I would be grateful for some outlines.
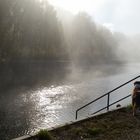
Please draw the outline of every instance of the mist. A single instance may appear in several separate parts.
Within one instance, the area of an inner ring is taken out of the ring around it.
[[[92,76],[103,76],[111,74],[114,74],[121,71],[121,64],[125,62],[124,61],[120,56],[120,48],[119,48],[121,41],[122,36],[118,33],[113,32],[104,26],[96,23],[92,17],[86,13],[84,12],[79,12],[78,14],[74,15],[67,11],[61,9],[57,9],[57,16],[60,21],[61,21],[64,33],[65,43],[66,41],[66,46],[69,56],[70,61],[72,62],[71,67],[71,72],[72,70],[71,76],[74,77],[82,77],[83,79],[83,76],[87,77],[91,75]],[[110,68],[110,66],[111,65],[114,67]]]
[[[67,11],[52,6],[46,1],[33,0],[27,1],[29,0],[22,1],[16,0],[12,1],[8,0],[2,0],[0,3],[0,17],[1,21],[0,26],[0,64],[2,68],[0,74],[1,72],[1,82],[10,84],[12,83],[19,84],[17,83],[25,84],[29,83],[29,85],[35,84],[45,80],[50,81],[51,77],[54,81],[58,81],[58,76],[60,79],[72,77],[81,77],[81,75],[91,75],[91,74],[99,76],[114,74],[121,71],[122,66],[121,64],[129,60],[137,60],[139,57],[138,53],[132,54],[135,50],[139,42],[138,35],[132,38],[125,35],[121,33],[114,32],[110,30],[104,26],[95,22],[93,17],[88,14],[84,12],[79,12],[78,14],[74,15]],[[64,78],[60,78],[57,73],[63,77]],[[111,64],[113,67],[109,68]],[[7,77],[3,76],[7,74]],[[125,57],[122,56],[125,54]]]
[[[63,27],[65,40],[67,45],[67,49],[69,53],[70,58],[72,62],[71,69],[72,67],[72,73],[73,77],[77,76],[81,77],[82,74],[83,77],[83,74],[90,77],[91,75],[102,76],[119,73],[125,69],[125,68],[124,64],[129,63],[139,63],[139,49],[140,51],[139,44],[140,34],[127,34],[122,32],[118,32],[113,29],[113,27],[109,28],[94,21],[94,17],[92,17],[88,14],[84,12],[79,12],[78,14],[74,15],[67,11],[61,9],[57,9],[57,16],[58,18],[61,22]],[[81,75],[78,75],[80,72],[82,71]],[[105,68],[108,67],[108,69]]]
[[[119,48],[118,46],[119,50],[118,48],[120,56],[121,57],[123,57],[124,62],[129,63],[139,63],[140,57],[139,53],[140,49],[139,45],[140,43],[140,35],[138,34],[136,35],[130,35],[132,36],[128,35],[123,35],[120,41]]]
[[[104,4],[108,1],[110,3],[107,7],[111,7],[100,17],[98,13],[95,17],[88,12],[78,12],[77,14],[73,14],[70,12],[52,5],[46,0],[0,0],[0,123],[0,138],[5,137],[9,139],[26,134],[31,134],[41,128],[54,127],[58,124],[64,123],[73,120],[76,109],[93,99],[98,97],[110,90],[139,74],[140,65],[126,65],[129,63],[139,63],[139,51],[140,35],[129,35],[117,30],[113,24],[97,22],[97,16],[102,19],[111,17],[117,10],[115,7],[117,2],[110,2],[110,0],[102,0]],[[90,107],[87,111],[92,114],[93,108],[98,108],[98,104]],[[123,89],[121,95],[124,95],[132,91],[130,91]],[[96,4],[98,3],[97,9],[103,4],[96,0]],[[110,97],[114,99],[118,98],[117,93]],[[99,106],[103,105],[107,101],[99,102]],[[86,2],[81,4],[84,9]],[[116,14],[118,18],[121,15]],[[87,10],[90,5],[88,3]],[[123,26],[127,25],[127,21]],[[117,24],[121,28],[121,24]],[[119,0],[119,5],[122,0]],[[77,7],[79,4],[77,1]],[[91,6],[91,9],[95,9]],[[125,9],[123,6],[121,9]]]

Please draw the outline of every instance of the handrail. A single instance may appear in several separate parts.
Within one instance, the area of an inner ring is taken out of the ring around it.
[[[107,109],[108,112],[110,106],[112,105],[110,103],[109,105],[110,93],[111,93],[117,90],[131,82],[139,78],[140,78],[140,75],[130,80],[119,86],[108,92],[103,95],[88,103],[81,107],[76,110],[76,120],[78,117],[78,112],[82,109],[91,104],[102,98],[103,98],[103,97],[108,95],[107,104],[107,105],[104,109],[108,108]],[[96,112],[98,112],[97,113],[101,111],[99,110],[97,111],[94,113],[92,114],[96,114]],[[103,110],[102,108],[101,112]],[[126,97],[128,98],[127,95]],[[122,99],[124,100],[123,97]],[[130,95],[129,94],[129,96],[130,96]],[[124,98],[125,98],[125,97],[124,96]],[[118,101],[119,101],[119,100],[118,99]]]
[[[109,107],[125,99],[131,96],[131,94],[128,95],[116,101],[109,105]],[[91,114],[92,115],[93,115],[107,108],[107,107],[108,106],[104,107],[101,109]]]

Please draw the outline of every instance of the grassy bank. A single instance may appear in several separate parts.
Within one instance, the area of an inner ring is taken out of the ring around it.
[[[125,108],[124,108],[114,111],[101,115],[91,118],[87,120],[82,121],[75,124],[70,125],[62,127],[52,131],[50,131],[50,133],[54,138],[54,140],[140,140],[140,118],[139,116],[135,117],[133,117],[131,107],[127,107]]]

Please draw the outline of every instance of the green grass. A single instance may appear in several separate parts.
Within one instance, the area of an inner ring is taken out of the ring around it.
[[[131,110],[132,108],[132,104],[129,104],[126,108],[126,109]]]
[[[53,138],[47,130],[43,130],[43,129],[39,131],[37,135],[38,139],[39,140],[53,140]]]

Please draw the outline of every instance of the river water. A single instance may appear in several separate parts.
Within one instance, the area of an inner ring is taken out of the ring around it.
[[[140,75],[140,64],[132,63],[130,64],[123,64],[123,66],[116,66],[112,65],[98,66],[95,71],[91,71],[86,73],[80,71],[72,72],[70,78],[66,79],[72,79],[65,82],[57,84],[43,85],[30,88],[23,86],[15,88],[11,88],[10,90],[1,92],[0,97],[0,139],[7,140],[16,137],[36,132],[40,129],[49,128],[54,127],[58,125],[67,123],[71,121],[75,121],[75,113],[78,108],[100,96],[118,86],[139,75]],[[80,119],[91,116],[92,113],[103,107],[107,105],[107,97],[104,98],[89,106],[82,110],[78,114],[78,119]],[[110,103],[111,103],[131,93],[133,88],[133,82],[111,94],[110,99]],[[120,101],[121,106],[125,106],[131,103],[131,97],[121,102]],[[114,105],[109,109],[114,109],[117,107]],[[116,72],[111,72],[114,71],[114,67],[118,68]],[[99,70],[102,69],[102,71]]]

